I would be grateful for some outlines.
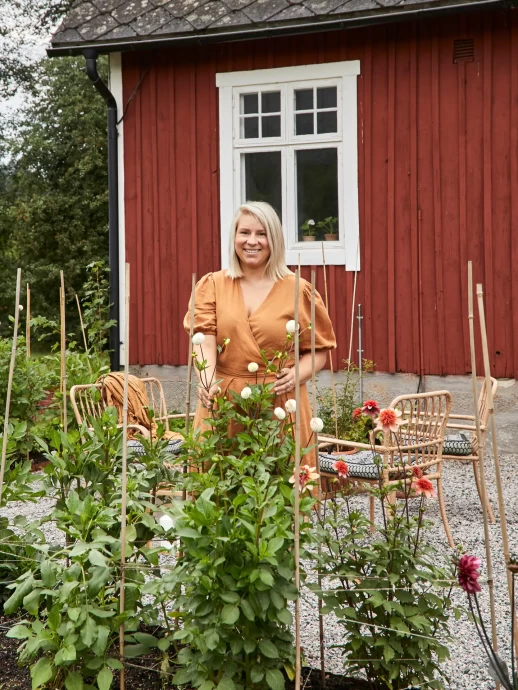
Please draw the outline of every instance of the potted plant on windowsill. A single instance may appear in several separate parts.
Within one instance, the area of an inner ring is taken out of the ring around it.
[[[338,217],[329,216],[317,224],[317,228],[323,232],[326,241],[334,241],[338,240]]]
[[[303,233],[303,241],[315,241],[316,239],[315,228],[316,230],[316,222],[312,219],[308,219],[301,225],[301,229]]]

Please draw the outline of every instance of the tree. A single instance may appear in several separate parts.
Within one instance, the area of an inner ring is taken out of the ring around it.
[[[42,61],[34,66],[34,80],[39,85],[12,123],[5,142],[9,156],[9,166],[4,165],[4,183],[0,185],[0,245],[4,250],[0,258],[0,268],[3,278],[0,288],[0,320],[4,329],[6,320],[1,312],[12,312],[16,266],[22,267],[24,280],[32,284],[31,299],[33,313],[55,318],[59,301],[58,283],[60,269],[64,270],[69,296],[73,300],[73,291],[79,289],[86,277],[85,268],[92,260],[106,259],[108,250],[108,196],[105,104],[86,76],[84,58],[62,58]],[[106,63],[101,60],[100,67],[106,79]]]

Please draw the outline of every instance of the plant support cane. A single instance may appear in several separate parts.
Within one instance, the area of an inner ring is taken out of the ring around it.
[[[127,437],[128,415],[128,386],[129,364],[129,324],[130,312],[129,308],[130,292],[130,265],[126,262],[125,273],[125,350],[124,375],[123,400],[123,435],[122,458],[122,491],[121,514],[121,568],[120,591],[120,614],[123,615],[125,608],[125,579],[126,545],[127,479]],[[120,660],[124,664],[124,623],[122,621],[119,632]],[[120,671],[120,690],[125,690],[125,671],[123,667]]]
[[[80,319],[80,323],[83,339],[84,344],[85,352],[88,356],[88,351],[89,351],[87,338],[85,329],[83,319],[80,301],[76,292],[75,295],[77,305],[79,317]],[[92,369],[89,357],[87,360],[89,370],[92,375]]]
[[[329,362],[331,377],[332,392],[335,422],[335,436],[338,437],[338,417],[337,400],[332,357],[332,351],[329,349]],[[329,311],[329,306],[327,282],[327,276],[325,258],[324,242],[321,243],[322,251],[324,281],[324,290],[326,311]]]
[[[312,392],[312,414],[315,419],[317,415],[316,376],[315,355],[316,357],[316,334],[315,311],[315,294],[316,272],[313,268],[311,272],[311,338]],[[320,596],[318,600],[319,624],[319,638],[320,650],[321,672],[321,685],[324,690],[325,687],[325,664],[324,633],[324,625],[322,611],[323,603]],[[319,521],[321,518],[322,490],[320,476],[318,480],[318,505],[317,510]],[[316,471],[320,475],[320,466],[318,450],[318,432],[314,432],[314,438],[316,450]],[[318,581],[319,591],[322,587],[322,580],[319,568],[318,577]],[[321,545],[319,542],[318,548],[320,560]]]
[[[498,642],[496,626],[494,590],[494,581],[490,543],[489,520],[487,488],[485,470],[485,450],[481,441],[480,419],[478,405],[476,361],[474,327],[473,293],[472,262],[468,261],[468,312],[471,362],[471,371],[477,441],[478,443],[481,496],[487,569],[487,575],[489,590],[491,625],[493,646],[495,653],[498,649]]]
[[[193,346],[192,342],[194,331],[195,301],[196,273],[192,273],[192,282],[190,308],[189,337],[187,372],[187,384],[185,406],[186,417],[185,418],[185,433],[187,436],[190,426],[191,392],[192,369],[193,363],[192,350]],[[186,490],[184,485],[182,492],[182,500],[186,501]],[[184,464],[183,471],[185,475],[188,471],[188,467],[187,462]]]
[[[483,289],[481,284],[477,284],[477,293],[483,356],[487,399],[492,441],[494,466],[500,517],[500,522],[504,555],[510,601],[512,607],[512,577],[510,572],[507,568],[510,556],[509,552],[507,523],[505,509],[505,504],[501,477],[499,456],[494,415],[494,404],[490,371],[490,367],[486,326],[483,296]],[[516,624],[516,614],[514,610],[512,612],[512,623],[514,632],[515,652],[518,656],[518,638]]]
[[[21,289],[21,269],[18,267],[17,276],[15,302],[15,309],[12,346],[7,388],[4,427],[2,443],[2,448],[0,468],[0,507],[2,504],[2,498],[6,458],[8,434],[9,414],[15,363],[16,357],[17,340],[19,317],[20,291]]]
[[[66,336],[65,313],[65,298],[64,275],[63,271],[60,271],[61,282],[60,293],[60,314],[61,336],[61,383],[62,405],[62,414],[63,430],[66,435],[68,428],[67,413],[67,387],[66,364]]]
[[[300,428],[300,383],[299,360],[300,354],[299,329],[299,294],[300,268],[297,268],[295,276],[295,294],[294,317],[295,324],[294,345],[295,373],[295,398],[296,402],[295,419],[295,459],[294,484],[295,488],[294,499],[294,546],[295,568],[295,584],[298,593],[295,605],[295,641],[296,645],[295,672],[295,690],[300,690],[301,678],[301,654],[300,631],[300,459],[301,451]]]
[[[27,282],[27,288],[26,311],[26,351],[27,359],[29,359],[31,355],[31,342],[30,323],[31,313],[30,290],[30,286]]]

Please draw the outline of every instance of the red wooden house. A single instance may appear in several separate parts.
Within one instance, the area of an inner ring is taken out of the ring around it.
[[[487,0],[296,0],[84,0],[77,3],[52,38],[51,55],[84,53],[95,81],[95,53],[110,54],[110,81],[118,138],[118,203],[113,195],[111,265],[131,263],[131,311],[130,364],[182,365],[187,361],[187,342],[182,329],[193,271],[199,276],[225,266],[229,224],[235,207],[246,198],[267,198],[281,212],[291,264],[300,256],[305,277],[317,265],[319,291],[324,292],[322,257],[323,225],[318,226],[316,241],[304,241],[302,224],[332,218],[338,237],[324,241],[330,309],[339,340],[335,364],[348,355],[354,281],[357,277],[356,303],[362,303],[364,356],[375,361],[379,371],[462,375],[470,370],[467,316],[467,260],[473,260],[475,280],[484,284],[493,374],[518,378],[518,12],[509,5]]]

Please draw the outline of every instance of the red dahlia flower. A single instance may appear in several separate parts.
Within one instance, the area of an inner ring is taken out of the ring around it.
[[[435,497],[435,491],[432,482],[428,479],[424,477],[419,478],[412,482],[412,487],[417,495],[423,495],[428,498]]]
[[[469,594],[473,594],[482,591],[477,579],[481,576],[478,570],[481,564],[481,560],[473,556],[465,555],[458,560],[458,580],[461,587]]]
[[[374,417],[380,413],[380,410],[378,404],[375,400],[367,400],[363,405],[362,412],[370,416],[374,419]]]
[[[341,460],[339,460],[334,463],[333,462],[333,467],[337,472],[338,476],[341,478],[345,478],[347,477],[349,473],[349,469],[347,463]]]

